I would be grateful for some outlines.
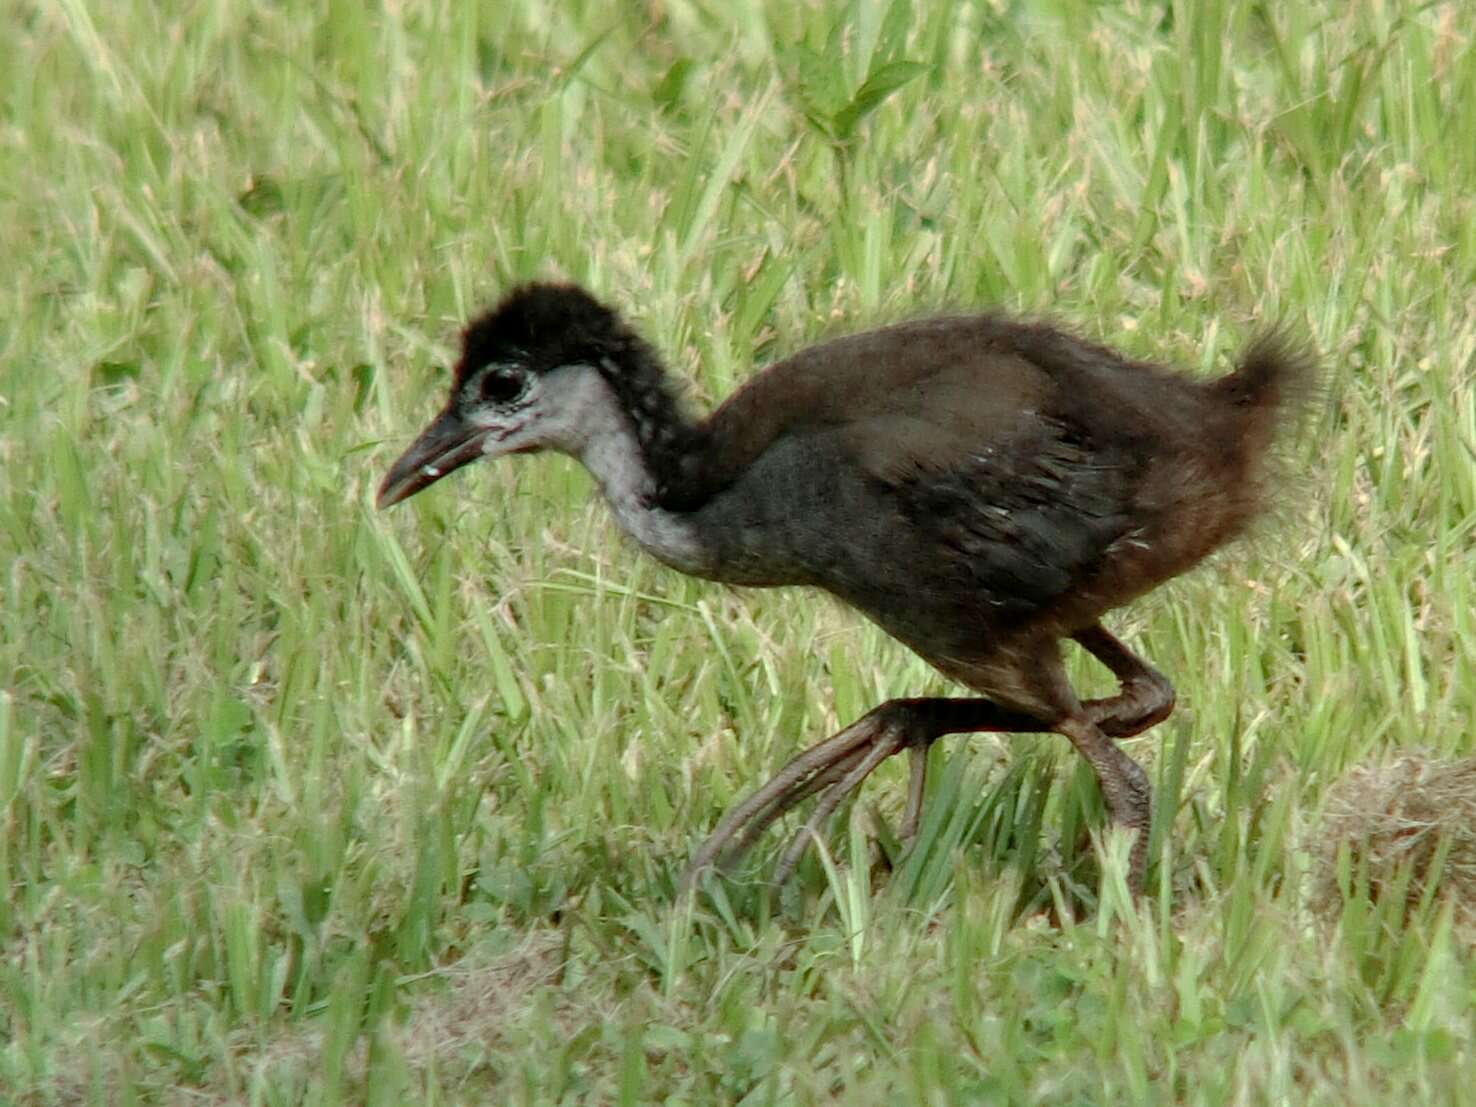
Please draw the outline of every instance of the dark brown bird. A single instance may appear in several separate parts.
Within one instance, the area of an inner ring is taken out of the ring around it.
[[[1245,529],[1265,498],[1273,438],[1312,370],[1307,359],[1273,337],[1255,343],[1231,375],[1203,383],[1043,326],[989,314],[926,319],[825,342],[766,368],[700,421],[681,411],[657,355],[617,315],[578,287],[535,284],[520,288],[467,329],[447,406],[390,469],[378,493],[380,508],[396,504],[471,461],[549,448],[576,457],[591,472],[624,531],[653,556],[683,572],[743,586],[810,585],[835,594],[980,698],[893,699],[799,756],[726,816],[692,860],[687,880],[726,855],[736,856],[794,804],[819,793],[815,809],[783,854],[775,878],[784,881],[828,816],[886,757],[909,750],[912,766],[901,835],[914,834],[924,796],[926,748],[941,735],[965,732],[1055,732],[1066,736],[1094,768],[1113,822],[1135,833],[1128,878],[1142,887],[1151,801],[1147,777],[1113,740],[1139,733],[1169,715],[1175,700],[1170,682],[1100,625],[1102,615],[1184,571]],[[1066,678],[1059,644],[1074,638],[1121,682],[1114,698],[1080,701]]]

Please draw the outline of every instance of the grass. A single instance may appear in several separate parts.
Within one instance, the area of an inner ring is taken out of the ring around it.
[[[1344,775],[1421,749],[1444,758],[1472,753],[1476,673],[1476,51],[1460,4],[759,3],[259,5],[21,0],[0,17],[0,472],[0,1094],[4,1103],[1445,1103],[1464,1098],[1473,1061],[1473,935],[1446,879],[1409,898],[1381,896],[1354,848],[1334,849],[1337,894],[1320,907],[1326,799]],[[1330,378],[1296,462],[1304,476],[1261,538],[1114,621],[1178,683],[1181,710],[1132,748],[1159,782],[1152,894],[1133,906],[1083,830],[1101,825],[1096,789],[1058,738],[954,740],[939,747],[923,840],[885,880],[868,865],[874,824],[895,824],[906,766],[886,765],[778,905],[756,884],[765,856],[692,906],[672,895],[682,861],[728,806],[795,750],[887,697],[947,688],[905,651],[819,597],[704,587],[631,555],[571,464],[539,459],[468,472],[389,516],[371,510],[376,479],[437,403],[459,323],[514,280],[573,277],[625,308],[706,403],[761,364],[820,336],[953,305],[1050,314],[1129,351],[1218,371],[1260,324],[1285,321],[1322,350]]]

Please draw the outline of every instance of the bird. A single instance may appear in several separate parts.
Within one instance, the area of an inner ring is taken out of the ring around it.
[[[1310,353],[1277,328],[1252,341],[1228,374],[1206,380],[1125,356],[1045,322],[993,311],[925,317],[823,341],[761,369],[705,416],[692,415],[659,355],[617,311],[574,283],[519,284],[466,327],[445,406],[391,465],[378,490],[377,507],[394,506],[474,461],[547,450],[571,456],[587,468],[620,529],[641,549],[679,572],[735,586],[817,588],[855,609],[971,695],[891,699],[789,761],[772,779],[729,811],[691,857],[681,882],[690,889],[707,870],[725,870],[793,807],[815,796],[814,805],[781,854],[772,879],[782,885],[841,802],[883,761],[906,750],[910,765],[899,839],[914,837],[925,801],[928,748],[945,734],[1049,732],[1065,736],[1093,768],[1111,823],[1132,834],[1126,881],[1135,893],[1144,889],[1151,807],[1149,778],[1118,742],[1162,722],[1176,706],[1173,683],[1103,626],[1102,617],[1188,569],[1245,531],[1273,494],[1280,441],[1316,371]],[[1071,639],[1117,678],[1117,695],[1082,700],[1068,680],[1061,647]]]

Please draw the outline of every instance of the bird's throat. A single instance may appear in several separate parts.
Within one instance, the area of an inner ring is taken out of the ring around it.
[[[594,410],[587,410],[584,425],[586,433],[576,455],[594,478],[622,530],[651,555],[682,572],[706,576],[713,560],[688,514],[668,511],[656,504],[657,481],[629,419],[607,389],[608,402],[591,405]]]

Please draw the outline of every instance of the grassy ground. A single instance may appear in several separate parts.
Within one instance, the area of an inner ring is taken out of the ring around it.
[[[0,1101],[11,1103],[1438,1103],[1466,1096],[1476,1047],[1470,926],[1449,872],[1381,896],[1356,848],[1329,849],[1318,834],[1342,776],[1418,748],[1446,758],[1471,753],[1476,702],[1476,199],[1476,51],[1461,4],[761,3],[757,0],[281,5],[16,0],[0,18],[0,744]],[[1331,371],[1281,517],[1259,540],[1114,622],[1179,684],[1180,712],[1131,747],[1159,782],[1152,894],[1135,908],[1081,829],[1100,825],[1101,801],[1060,738],[954,740],[938,748],[930,823],[888,880],[870,869],[875,827],[896,824],[906,766],[886,766],[778,906],[758,884],[779,836],[733,881],[686,909],[672,895],[680,864],[725,808],[795,750],[888,696],[945,689],[920,662],[820,597],[704,587],[631,555],[571,464],[553,458],[470,471],[384,517],[371,510],[377,477],[437,403],[459,322],[516,279],[576,278],[624,307],[706,402],[763,363],[816,337],[948,305],[1049,313],[1129,351],[1219,371],[1260,322],[1284,320],[1316,343]]]

